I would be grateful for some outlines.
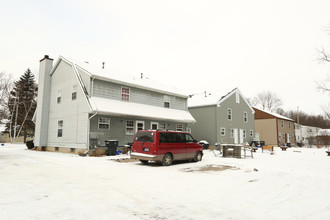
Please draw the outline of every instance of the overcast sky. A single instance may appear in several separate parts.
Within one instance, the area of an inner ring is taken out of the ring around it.
[[[16,79],[28,68],[38,77],[39,61],[46,54],[55,59],[61,56],[100,65],[104,60],[106,68],[110,68],[117,73],[138,76],[142,73],[148,77],[178,88],[186,93],[223,91],[224,95],[237,86],[246,98],[252,97],[261,91],[269,90],[277,94],[284,103],[282,107],[285,110],[296,110],[298,105],[300,110],[310,114],[322,114],[321,106],[330,102],[330,96],[317,91],[315,81],[324,80],[330,72],[330,65],[320,64],[317,60],[317,50],[323,47],[330,52],[330,34],[325,31],[330,28],[330,0],[247,0],[218,1],[202,0],[198,1],[162,0],[113,0],[72,1],[66,0],[46,1],[36,0],[26,1],[11,0],[1,2],[0,25],[0,71],[13,74]]]

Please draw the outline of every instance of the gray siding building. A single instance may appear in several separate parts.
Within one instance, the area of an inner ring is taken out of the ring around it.
[[[142,129],[165,129],[186,131],[188,126],[196,121],[187,110],[187,96],[167,89],[148,79],[125,79],[125,75],[119,77],[109,70],[93,67],[86,63],[78,63],[60,56],[53,66],[53,60],[46,56],[40,62],[38,99],[35,117],[36,126],[34,142],[35,146],[49,150],[83,153],[96,146],[105,146],[105,140],[119,140],[119,145],[125,145],[132,142],[135,132]]]
[[[231,144],[239,144],[252,141],[255,137],[254,130],[254,111],[237,87],[226,95],[221,97],[219,94],[208,94],[202,97],[197,95],[192,97],[189,101],[189,111],[196,120],[196,123],[190,126],[192,135],[198,140],[205,140],[209,142],[210,146],[214,146],[218,142],[222,144],[224,143]]]

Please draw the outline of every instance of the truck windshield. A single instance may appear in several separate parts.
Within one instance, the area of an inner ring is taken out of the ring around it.
[[[154,142],[154,132],[138,132],[135,137],[135,141],[140,142]]]

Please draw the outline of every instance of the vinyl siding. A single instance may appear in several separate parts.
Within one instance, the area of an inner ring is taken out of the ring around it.
[[[216,133],[216,122],[215,118],[216,112],[216,106],[214,105],[215,106],[210,106],[194,108],[189,109],[189,111],[196,120],[195,124],[189,126],[191,129],[192,136],[199,141],[201,140],[205,140],[209,142],[210,146],[214,146],[215,143],[217,138]]]
[[[265,141],[265,144],[268,145],[277,145],[277,126],[276,128],[277,119],[275,118],[271,119],[261,119],[255,120],[256,133],[259,133],[259,140],[261,141]]]
[[[86,98],[75,74],[71,65],[62,60],[53,74],[51,83],[50,106],[48,140],[48,146],[72,147],[79,148],[86,148],[87,144],[87,131],[89,106],[86,100]],[[63,136],[57,138],[58,120],[63,120]],[[72,93],[74,85],[77,85],[77,99],[72,101]],[[61,90],[61,103],[57,103],[58,90]]]
[[[135,131],[136,133],[136,121],[143,121],[145,126],[144,129],[151,129],[151,122],[163,123],[167,124],[165,129],[170,130],[176,130],[176,124],[183,124],[183,130],[186,131],[187,125],[183,123],[167,122],[151,120],[146,120],[139,118],[133,118],[119,117],[103,115],[97,115],[91,119],[90,124],[90,135],[94,140],[89,141],[92,144],[96,144],[99,146],[105,146],[105,140],[119,140],[119,147],[133,142]],[[104,129],[98,129],[98,118],[110,118],[110,130]],[[132,120],[134,125],[134,134],[130,135],[126,134],[126,120]]]
[[[164,107],[164,94],[159,93],[128,86],[123,86],[130,89],[130,102],[138,103],[160,107]],[[121,89],[122,85],[111,82],[104,81],[95,79],[93,85],[93,96],[117,100],[121,100]],[[170,99],[170,108],[181,110],[187,110],[187,100],[184,98],[178,97],[171,95],[167,95]]]
[[[241,128],[246,131],[246,138],[242,141],[247,142],[251,142],[254,136],[250,138],[250,130],[253,130],[253,134],[255,134],[254,116],[253,112],[248,104],[246,103],[241,95],[239,95],[239,103],[236,102],[236,93],[233,93],[222,102],[219,107],[215,105],[211,106],[195,107],[189,108],[189,112],[190,112],[197,122],[191,126],[192,130],[192,134],[195,135],[198,140],[204,139],[209,142],[210,146],[214,146],[216,142],[233,144],[235,139],[231,137],[231,129],[238,129],[239,132]],[[227,120],[227,110],[229,107],[232,111],[232,120]],[[244,121],[243,112],[247,112],[248,120],[246,123]],[[225,128],[225,135],[221,137],[220,132],[221,128]],[[239,136],[238,139],[239,142]]]

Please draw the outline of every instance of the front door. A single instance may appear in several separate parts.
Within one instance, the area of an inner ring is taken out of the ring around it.
[[[234,144],[238,144],[238,129],[236,128],[234,128]]]
[[[238,143],[244,143],[244,130],[242,129],[240,129],[240,142]]]

